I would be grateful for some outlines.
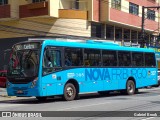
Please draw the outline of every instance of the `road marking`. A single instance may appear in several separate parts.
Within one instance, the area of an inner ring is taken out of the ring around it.
[[[0,108],[4,108],[17,106],[22,106],[24,104],[0,104]]]
[[[155,118],[156,117],[148,117],[150,118],[140,119],[143,120],[147,120]]]
[[[60,111],[72,109],[80,108],[85,107],[94,106],[106,104],[109,104],[111,102],[104,102],[106,103],[93,104],[80,106],[73,107],[60,109],[59,109],[55,111]]]
[[[160,90],[160,86],[159,88],[155,88],[145,89],[147,88],[143,89],[138,89],[141,91],[155,91]]]

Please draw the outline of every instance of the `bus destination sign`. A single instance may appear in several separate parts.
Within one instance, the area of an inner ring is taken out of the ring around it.
[[[20,50],[31,49],[36,49],[40,47],[40,43],[21,43],[23,44],[19,44],[15,45],[16,50]]]

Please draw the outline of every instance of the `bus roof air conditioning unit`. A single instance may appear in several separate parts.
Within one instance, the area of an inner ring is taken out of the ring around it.
[[[103,40],[87,40],[86,43],[95,44],[100,44],[107,45],[111,45],[120,46],[118,45],[120,44],[109,41]]]

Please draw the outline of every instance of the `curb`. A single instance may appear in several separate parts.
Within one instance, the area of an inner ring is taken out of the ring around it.
[[[16,96],[12,96],[4,95],[0,95],[0,97],[11,98],[16,98]]]

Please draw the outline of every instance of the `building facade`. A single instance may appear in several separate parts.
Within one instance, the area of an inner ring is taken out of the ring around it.
[[[126,41],[133,42],[137,43],[140,38],[141,34],[142,16],[142,6],[159,6],[159,0],[142,0],[144,1],[136,0],[0,0],[0,38],[11,38],[31,36],[54,36],[55,34],[64,35],[70,35],[90,37],[97,37],[109,40],[120,41],[124,42]],[[159,9],[145,9],[145,16],[144,27],[146,34],[146,39],[147,43],[151,43],[154,35],[156,35],[159,30]]]
[[[95,37],[112,41],[119,42],[124,45],[129,43],[133,43],[137,44],[142,42],[141,37],[142,13],[142,6],[159,6],[159,0],[0,0],[0,38],[2,47],[0,49],[0,57],[3,58],[3,51],[11,47],[11,45],[19,41],[26,40],[31,37],[54,36],[59,36],[70,35],[74,36]],[[159,32],[159,9],[145,9],[145,22],[144,20],[145,38],[146,44],[150,45],[154,45],[156,40],[155,39]],[[0,67],[4,64],[1,61],[2,65]]]
[[[119,41],[123,44],[130,42],[131,43],[142,43],[142,35],[141,31],[142,27],[142,6],[148,7],[149,6],[159,6],[159,1],[157,0],[111,0],[105,1],[107,0],[104,0],[100,1],[100,6],[99,11],[100,9],[99,19],[97,19],[98,22],[99,20],[101,24],[93,23],[95,27],[92,27],[92,36],[96,35],[99,37],[103,37],[106,39],[110,40]],[[145,42],[150,45],[155,44],[156,37],[155,37],[159,32],[159,8],[158,10],[154,8],[155,9],[150,8],[152,9],[144,9],[145,21],[144,19],[145,38]],[[101,28],[101,33],[99,34],[94,34],[96,33],[100,30]]]

